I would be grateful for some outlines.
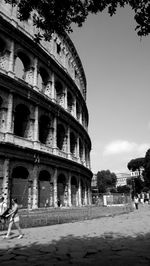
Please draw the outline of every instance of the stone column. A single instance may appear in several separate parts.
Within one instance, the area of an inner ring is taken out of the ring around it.
[[[81,200],[81,184],[80,175],[79,177],[79,181],[78,194],[78,205],[81,206],[82,205]]]
[[[85,186],[84,201],[84,204],[87,205],[87,186]]]
[[[38,79],[38,60],[36,57],[34,60],[34,67],[33,80],[33,85],[34,89],[36,89],[37,90],[38,83],[37,85]]]
[[[91,205],[91,188],[92,187],[88,186],[88,204]]]
[[[69,171],[68,180],[68,206],[71,207],[72,206],[71,201],[71,174]]]
[[[8,98],[8,106],[7,115],[7,119],[6,132],[12,133],[13,131],[13,96],[12,92],[10,92]]]
[[[38,112],[39,110],[37,105],[35,108],[35,114],[34,129],[34,141],[39,141],[39,122],[38,119],[39,121],[39,116]]]
[[[14,77],[14,42],[12,39],[11,43],[10,54],[9,60],[9,64],[8,75],[12,77]]]
[[[79,162],[80,162],[80,158],[79,149],[79,136],[77,136],[77,145],[76,154],[78,161]]]
[[[67,139],[67,149],[68,159],[72,158],[71,157],[70,150],[70,128],[68,125]]]
[[[55,77],[54,73],[52,73],[51,80],[52,84],[51,85],[51,97],[54,102],[56,100],[55,89]]]
[[[57,117],[54,117],[53,124],[53,144],[54,154],[58,153],[57,152]]]
[[[37,209],[38,207],[38,173],[39,175],[38,171],[39,173],[38,169],[38,165],[36,164],[35,163],[33,170],[32,177],[33,175],[33,196],[32,209]]]
[[[58,176],[57,168],[55,168],[54,173],[53,179],[54,189],[54,196],[53,194],[54,200],[54,207],[55,207],[59,206],[57,204],[57,199],[58,201],[57,196],[57,174]]]
[[[76,119],[77,118],[77,114],[76,105],[76,98],[74,98],[74,108],[73,115]]]
[[[67,110],[67,87],[65,87],[64,90],[64,109]]]
[[[3,170],[3,195],[5,199],[5,201],[7,205],[8,207],[10,203],[10,183],[9,185],[10,180],[9,176],[10,170],[10,161],[7,157],[4,161]]]

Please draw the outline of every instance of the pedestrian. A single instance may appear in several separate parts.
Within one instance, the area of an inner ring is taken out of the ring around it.
[[[21,229],[19,224],[20,220],[18,212],[18,208],[17,199],[15,198],[16,199],[12,199],[12,207],[10,213],[6,215],[6,217],[10,217],[8,229],[7,234],[2,238],[9,238],[11,231],[12,226],[14,223],[17,228],[19,233],[18,239],[22,238],[23,236]]]
[[[3,196],[0,196],[0,221],[2,224],[2,230],[4,230],[6,219],[5,215],[6,213],[7,208],[7,204],[5,203],[4,198]]]
[[[138,209],[139,199],[137,195],[135,195],[134,200],[135,208]]]

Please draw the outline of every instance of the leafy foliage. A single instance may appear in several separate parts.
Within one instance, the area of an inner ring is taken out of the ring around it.
[[[134,18],[137,24],[136,29],[138,36],[147,36],[150,32],[150,1],[146,0],[124,0],[62,0],[64,1],[56,0],[5,0],[5,2],[14,5],[18,5],[18,12],[20,20],[28,20],[32,12],[33,13],[34,23],[38,29],[45,31],[43,34],[39,33],[36,37],[40,39],[41,38],[49,39],[54,31],[60,34],[65,31],[69,33],[72,31],[72,23],[76,23],[80,28],[85,21],[89,13],[95,13],[103,12],[106,8],[110,16],[115,15],[118,7],[123,7],[126,5],[130,6],[134,12]]]
[[[145,159],[143,158],[135,158],[137,159],[132,159],[127,165],[128,169],[133,171],[137,171],[135,170],[139,171],[139,176],[140,174],[140,170],[143,166],[144,168],[144,163]]]
[[[109,188],[115,187],[117,179],[116,175],[114,174],[116,173],[111,173],[110,170],[101,170],[103,171],[99,171],[97,174],[97,184],[99,192],[100,193],[104,193],[108,190],[106,189]]]
[[[117,192],[120,193],[124,193],[126,194],[130,193],[130,186],[126,185],[122,186],[117,187]]]

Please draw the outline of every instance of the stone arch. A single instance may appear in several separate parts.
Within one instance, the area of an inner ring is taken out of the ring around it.
[[[21,79],[25,79],[24,80],[26,79],[26,75],[30,68],[31,63],[30,60],[29,56],[23,51],[19,50],[17,53],[15,60],[15,67],[14,71],[16,76]]]
[[[0,37],[0,68],[4,69],[4,70],[8,71],[9,67],[9,56],[10,54],[8,46],[8,41],[4,38],[1,36]]]
[[[57,199],[61,202],[59,203],[63,206],[65,206],[66,194],[67,193],[66,190],[66,178],[64,174],[60,174],[58,177],[57,182]]]
[[[74,105],[74,100],[72,95],[69,91],[67,94],[67,103],[68,107],[67,105],[68,112],[72,114]]]
[[[45,68],[40,66],[39,68],[38,75],[38,79],[37,84],[40,91],[44,92],[46,87],[49,80],[49,75],[46,69]]]
[[[55,83],[56,97],[56,99],[57,103],[61,105],[62,107],[64,103],[64,95],[63,86],[61,82],[57,80]]]
[[[27,107],[23,104],[18,104],[15,109],[14,122],[14,134],[21,137],[27,138],[28,136],[28,132],[29,122],[30,112],[28,108],[29,107]]]
[[[80,121],[81,112],[81,108],[78,102],[76,102],[76,112],[77,120]]]
[[[85,203],[85,185],[83,180],[82,179],[81,177],[81,204],[84,205]]]
[[[11,189],[10,193],[11,195],[11,199],[13,198],[17,198],[19,204],[21,208],[27,208],[28,206],[28,202],[29,184],[28,180],[29,174],[28,170],[24,167],[22,166],[18,166],[14,168],[12,172],[12,176]]]
[[[51,206],[52,189],[51,187],[52,185],[50,181],[51,181],[51,177],[50,173],[46,170],[42,170],[41,172],[40,170],[38,181],[38,206],[41,207],[47,207]]]
[[[80,138],[79,141],[79,156],[81,161],[83,161],[83,144]]]
[[[64,150],[65,148],[64,147],[66,135],[66,131],[64,126],[62,124],[58,124],[57,127],[57,146],[60,150]]]
[[[77,198],[78,188],[78,184],[77,180],[75,176],[72,176],[71,181],[71,202],[72,206],[77,206]]]
[[[70,151],[75,157],[76,153],[76,149],[77,139],[74,133],[72,131],[70,134]]]
[[[6,47],[6,43],[4,39],[0,36],[0,55],[2,55],[5,51]]]
[[[50,118],[46,115],[41,115],[40,119],[39,120],[39,140],[41,143],[46,144],[48,140],[49,133],[51,122]]]

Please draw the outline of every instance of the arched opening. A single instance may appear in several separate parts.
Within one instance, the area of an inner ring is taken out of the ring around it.
[[[5,50],[6,46],[6,45],[5,41],[1,38],[0,39],[0,54],[3,54]]]
[[[38,79],[37,83],[39,90],[44,92],[44,90],[47,84],[49,77],[49,76],[46,70],[42,67],[39,68]]]
[[[80,160],[83,161],[83,145],[81,139],[79,139],[79,152]]]
[[[76,206],[77,204],[77,196],[78,188],[77,179],[74,177],[72,177],[71,180],[71,202],[72,206]]]
[[[30,112],[28,108],[24,105],[22,104],[18,104],[20,105],[17,105],[15,110],[14,127],[14,134],[21,137],[27,138],[28,136],[28,132],[29,120]]]
[[[71,132],[70,135],[70,151],[75,157],[76,153],[76,145],[77,141],[75,136],[73,132]]]
[[[58,81],[55,82],[56,96],[56,100],[58,104],[63,105],[64,99],[64,95],[63,88],[62,84]]]
[[[46,144],[48,138],[50,126],[50,118],[47,116],[43,115],[40,117],[39,124],[39,141],[44,144]]]
[[[63,207],[65,204],[65,194],[66,180],[65,176],[62,174],[61,173],[58,177],[57,184],[57,198],[60,202],[60,203]]]
[[[76,106],[76,110],[77,120],[80,121],[80,117],[81,113],[80,107],[77,101]]]
[[[84,205],[85,201],[85,186],[82,179],[81,180],[81,204]]]
[[[50,183],[51,177],[48,171],[44,170],[40,172],[38,182],[39,180],[39,188],[38,199],[38,203],[39,207],[49,207],[50,205],[51,199],[50,201],[51,195],[51,185]]]
[[[68,108],[68,112],[72,113],[73,111],[74,102],[72,94],[69,92],[67,94],[67,100]]]
[[[25,80],[26,76],[26,73],[30,66],[30,60],[27,55],[26,55],[22,52],[18,52],[15,62],[15,73],[18,78],[23,79]]]
[[[20,208],[27,208],[28,206],[28,188],[29,190],[28,183],[28,179],[29,173],[27,169],[21,166],[17,166],[19,167],[14,168],[12,174],[12,178],[11,195],[11,199],[13,198],[17,198],[18,202],[18,203],[20,206]]]
[[[57,126],[57,147],[61,150],[63,150],[64,146],[65,136],[65,129],[63,125],[59,124]]]

